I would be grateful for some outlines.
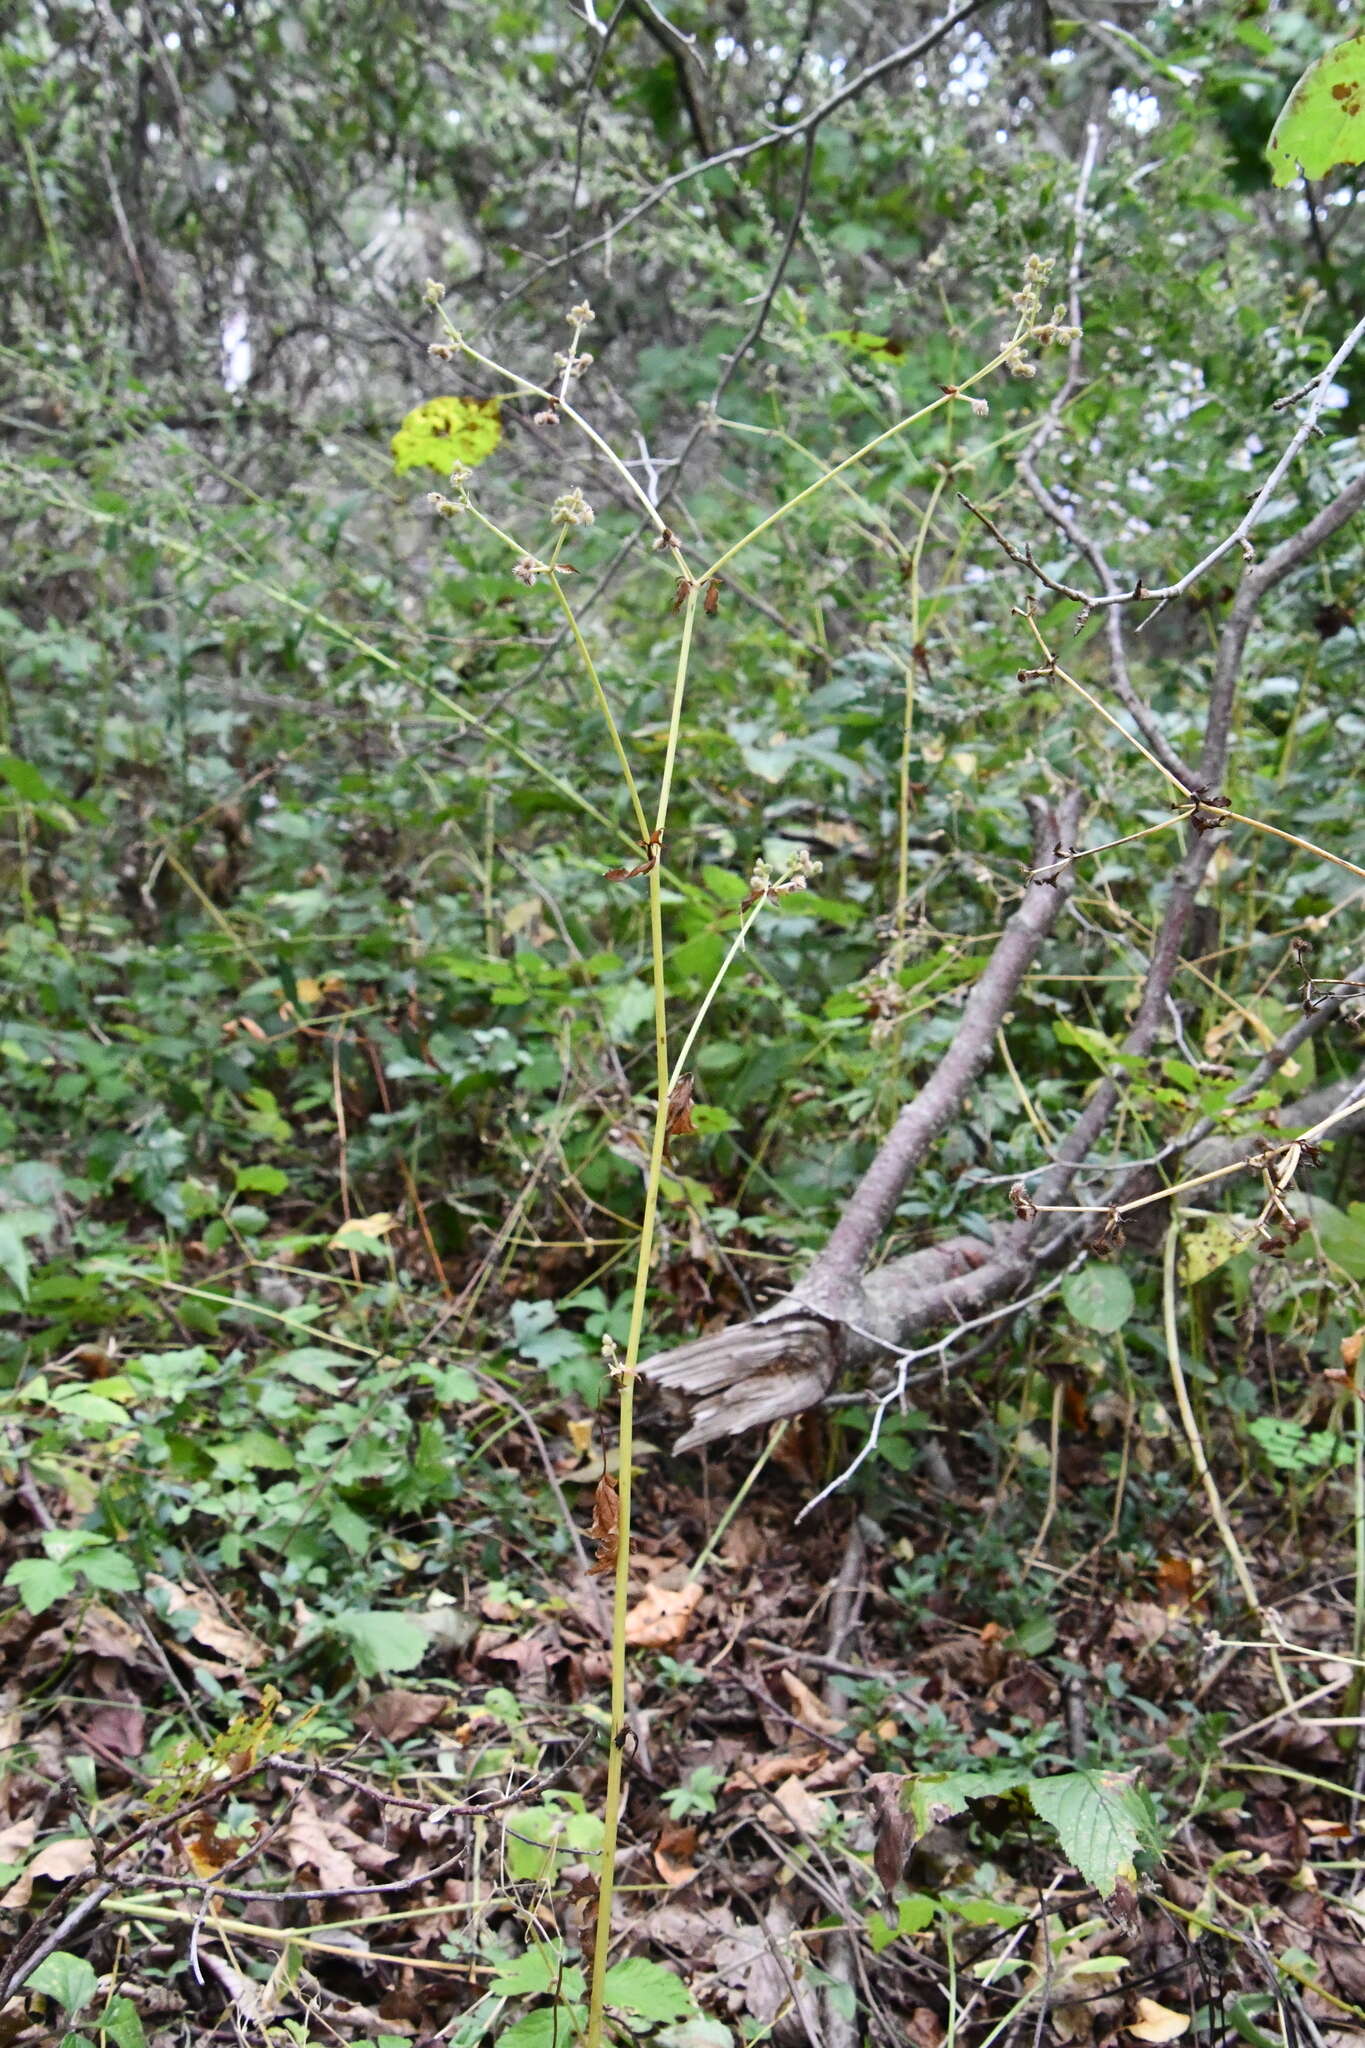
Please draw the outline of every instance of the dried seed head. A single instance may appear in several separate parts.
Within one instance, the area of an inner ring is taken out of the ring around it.
[[[436,516],[443,519],[453,519],[468,508],[466,500],[451,500],[439,492],[433,491],[427,495],[426,501]]]
[[[575,527],[591,525],[596,515],[579,486],[574,486],[554,501],[551,510],[552,524]]]
[[[425,283],[423,291],[424,302],[428,305],[435,306],[441,303],[445,295],[445,288],[444,284],[434,279],[428,278]]]
[[[570,324],[580,328],[594,321],[596,316],[588,301],[584,300],[570,308],[566,316]]]
[[[457,347],[449,342],[438,342],[429,345],[427,352],[430,360],[444,362],[452,360],[458,353]]]
[[[972,414],[978,418],[985,418],[989,416],[989,402],[983,398],[975,397],[970,400]]]
[[[513,567],[513,574],[516,579],[528,587],[532,587],[540,576],[547,576],[552,573],[548,564],[530,555],[524,555],[517,560]]]

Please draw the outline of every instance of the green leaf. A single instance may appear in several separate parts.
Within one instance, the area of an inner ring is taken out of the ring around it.
[[[938,1909],[936,1900],[929,1895],[913,1893],[899,1901],[897,1916],[894,1920],[888,1915],[878,1915],[869,1920],[867,1930],[873,1952],[879,1954],[894,1941],[904,1935],[922,1931],[931,1924]]]
[[[615,1965],[606,1972],[603,1984],[603,1995],[607,2005],[654,2022],[678,2020],[696,2011],[696,2002],[690,1991],[672,1971],[647,1959],[636,1957]]]
[[[487,1986],[490,1991],[501,1997],[530,1997],[552,1993],[559,1982],[564,1960],[562,1943],[547,1941],[528,1948],[523,1954],[501,1968]]]
[[[546,2006],[531,2012],[497,2035],[495,2048],[562,2048],[565,2037],[572,2038],[571,2030],[566,2026],[562,2015],[552,2006]]]
[[[96,1971],[85,1959],[58,1949],[42,1961],[28,1978],[28,1988],[55,1998],[67,2013],[76,2013],[88,2003],[96,1991],[98,1980]]]
[[[259,1368],[257,1376],[263,1378],[273,1372],[283,1372],[320,1391],[332,1393],[340,1391],[341,1384],[337,1371],[355,1371],[355,1362],[333,1351],[317,1346],[306,1346],[276,1355]]]
[[[901,1805],[914,1817],[918,1834],[927,1833],[930,1828],[963,1812],[974,1800],[1004,1796],[1028,1784],[1028,1771],[1015,1764],[1003,1764],[992,1767],[938,1774],[919,1773],[907,1781],[901,1792]]]
[[[1053,1022],[1054,1035],[1060,1044],[1073,1046],[1084,1051],[1104,1073],[1111,1072],[1122,1056],[1116,1043],[1103,1032],[1093,1027],[1077,1024],[1068,1019],[1060,1019]]]
[[[1142,1803],[1130,1779],[1122,1773],[1083,1769],[1031,1781],[1028,1792],[1036,1815],[1057,1832],[1063,1853],[1085,1880],[1105,1897],[1111,1896],[1121,1878],[1135,1879],[1134,1857],[1141,1843],[1145,1818]]]
[[[1316,180],[1337,166],[1365,163],[1365,33],[1335,45],[1309,67],[1294,87],[1273,128],[1266,149],[1275,187],[1288,186],[1301,171],[1308,178]]]
[[[396,475],[417,467],[428,467],[448,478],[456,462],[472,469],[488,458],[502,438],[499,399],[480,400],[448,394],[430,399],[407,414],[391,443]]]
[[[108,1545],[82,1554],[78,1561],[78,1569],[88,1584],[101,1590],[127,1592],[136,1591],[139,1585],[138,1573],[131,1559],[121,1551]]]
[[[20,1560],[9,1568],[3,1583],[16,1589],[25,1608],[32,1615],[41,1614],[73,1591],[76,1584],[76,1575],[61,1565],[46,1559]]]
[[[880,360],[897,360],[906,353],[906,343],[896,337],[881,336],[862,330],[835,330],[827,333],[822,338],[838,342]]]
[[[61,794],[51,786],[33,764],[13,754],[0,753],[0,777],[26,802],[33,804],[62,803]]]
[[[23,1239],[12,1220],[0,1216],[0,1270],[9,1280],[22,1302],[28,1301],[30,1266]]]
[[[330,1617],[327,1626],[350,1644],[359,1673],[366,1677],[415,1669],[422,1661],[431,1642],[426,1630],[409,1618],[395,1611],[371,1609],[351,1609]]]
[[[697,2013],[691,2017],[661,2029],[655,2037],[656,2048],[732,2048],[733,2036],[730,2030],[720,2021],[709,2015]]]
[[[100,2024],[105,2034],[116,2044],[116,2048],[145,2048],[146,2037],[138,2010],[129,1997],[121,1995],[113,1999],[101,2017]]]
[[[1121,1328],[1131,1315],[1135,1304],[1134,1290],[1123,1269],[1092,1261],[1078,1272],[1068,1275],[1062,1286],[1062,1297],[1073,1318],[1084,1327],[1105,1334],[1111,1334]]]
[[[257,1192],[276,1196],[285,1192],[289,1184],[288,1177],[280,1168],[264,1165],[237,1167],[235,1175],[236,1192]]]

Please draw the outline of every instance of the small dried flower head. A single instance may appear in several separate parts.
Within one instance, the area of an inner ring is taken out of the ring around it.
[[[434,279],[428,278],[425,283],[423,291],[423,298],[425,303],[431,306],[435,306],[441,303],[445,295],[445,288],[444,284]]]
[[[575,486],[554,500],[551,510],[551,520],[553,524],[574,527],[590,525],[594,522],[595,515],[593,509],[586,499],[580,487]]]
[[[528,587],[532,587],[540,576],[547,576],[552,573],[549,566],[537,558],[525,554],[517,560],[513,567],[513,574],[516,579]]]
[[[552,403],[533,415],[533,424],[537,426],[558,426],[560,422],[560,416],[557,406]]]
[[[973,415],[978,418],[987,418],[990,410],[988,401],[980,397],[973,397],[970,402]]]
[[[1035,254],[1029,254],[1025,264],[1025,279],[1028,284],[1039,286],[1046,282],[1053,268],[1053,260],[1042,258]]]
[[[559,351],[554,354],[554,367],[571,378],[581,378],[595,358],[588,352],[572,353]]]
[[[427,495],[427,502],[436,516],[443,519],[452,519],[467,509],[467,502],[463,500],[453,500],[434,490]]]
[[[461,461],[457,460],[452,466],[449,476],[449,483],[458,490],[463,488],[468,482],[473,473],[472,469]]]
[[[1007,359],[1007,367],[1011,375],[1024,379],[1030,379],[1036,376],[1036,367],[1020,349],[1013,350]]]
[[[444,362],[452,360],[458,353],[457,348],[449,342],[437,342],[429,345],[427,352],[430,360]]]
[[[566,316],[570,324],[580,328],[594,321],[596,316],[588,301],[584,300],[570,308]]]

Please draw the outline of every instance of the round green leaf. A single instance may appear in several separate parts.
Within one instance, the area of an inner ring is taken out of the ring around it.
[[[1365,33],[1336,45],[1309,67],[1297,83],[1273,127],[1266,151],[1275,187],[1290,185],[1301,170],[1307,178],[1319,178],[1337,166],[1365,163]]]
[[[1079,1271],[1068,1276],[1062,1287],[1063,1300],[1074,1319],[1084,1327],[1105,1334],[1113,1333],[1122,1327],[1132,1313],[1135,1299],[1132,1285],[1121,1268],[1092,1262]]]

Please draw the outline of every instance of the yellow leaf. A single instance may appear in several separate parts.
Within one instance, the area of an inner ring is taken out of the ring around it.
[[[448,394],[427,401],[407,414],[391,443],[396,475],[417,467],[430,467],[447,478],[457,461],[472,469],[484,461],[501,441],[500,400],[480,400]]]
[[[1172,2042],[1184,2034],[1190,2025],[1190,2015],[1163,2006],[1154,2000],[1143,1997],[1137,2000],[1137,2020],[1129,2024],[1126,2031],[1136,2039],[1151,2044],[1163,2044]]]
[[[344,1223],[329,1242],[328,1249],[363,1250],[370,1248],[396,1226],[397,1217],[389,1212],[377,1212],[369,1217],[352,1219]]]

